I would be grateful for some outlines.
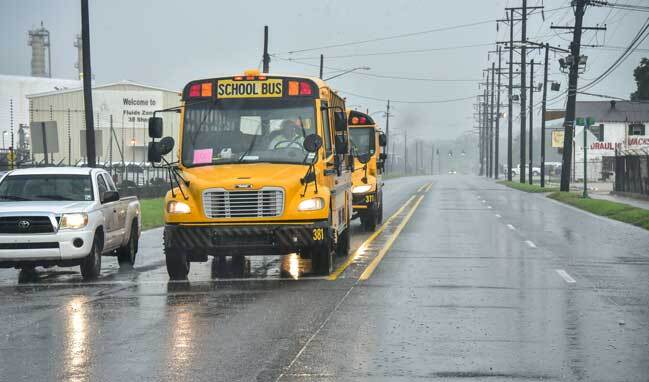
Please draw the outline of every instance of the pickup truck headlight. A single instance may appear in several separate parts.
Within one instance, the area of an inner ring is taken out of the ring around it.
[[[322,209],[324,206],[324,201],[322,198],[316,197],[318,198],[307,199],[302,201],[298,206],[298,210],[301,211],[313,211]]]
[[[352,192],[356,194],[357,193],[365,193],[371,190],[372,186],[373,185],[359,185],[361,186],[357,186],[353,187]]]
[[[87,213],[70,213],[68,214],[63,214],[60,220],[60,224],[59,229],[77,229],[84,228],[88,223],[88,217]]]
[[[188,204],[184,203],[185,202],[174,201],[170,201],[167,206],[167,212],[171,214],[187,214],[191,212],[191,209]]]

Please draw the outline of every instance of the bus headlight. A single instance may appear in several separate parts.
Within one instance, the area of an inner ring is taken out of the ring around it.
[[[298,209],[300,211],[313,211],[322,209],[324,206],[324,201],[322,198],[316,197],[318,198],[315,198],[304,200],[299,204]]]
[[[355,186],[352,190],[352,192],[356,194],[365,193],[371,190],[372,186],[373,185],[361,185],[359,186]]]
[[[184,203],[185,202],[174,201],[170,201],[167,206],[167,212],[171,214],[187,214],[191,212],[191,209],[188,204]]]
[[[66,213],[61,216],[59,228],[62,229],[78,229],[82,228],[86,226],[88,222],[88,217],[87,213]]]

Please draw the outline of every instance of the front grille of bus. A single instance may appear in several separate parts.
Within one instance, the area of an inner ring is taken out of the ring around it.
[[[203,205],[205,215],[209,218],[235,218],[254,217],[258,218],[279,216],[283,213],[284,199],[284,193],[282,189],[266,187],[259,190],[233,191],[229,191],[222,189],[214,189],[206,190],[203,194]]]

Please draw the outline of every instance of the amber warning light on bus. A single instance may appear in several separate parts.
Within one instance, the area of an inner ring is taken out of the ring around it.
[[[308,82],[300,81],[288,80],[288,96],[295,96],[300,95],[305,96],[309,96],[313,94],[313,90],[311,86]]]

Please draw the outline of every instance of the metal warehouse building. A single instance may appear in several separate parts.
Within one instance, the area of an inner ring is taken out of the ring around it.
[[[97,162],[102,163],[142,163],[146,161],[146,149],[148,141],[148,118],[157,110],[178,106],[180,102],[180,92],[140,84],[128,81],[93,87],[93,103],[96,141]],[[76,88],[28,95],[29,103],[29,110],[31,154],[34,162],[54,164],[75,165],[86,162],[84,101],[82,88]],[[162,113],[165,125],[165,135],[177,137],[179,122],[179,113]]]

